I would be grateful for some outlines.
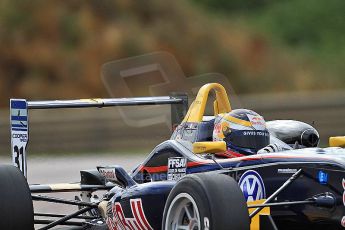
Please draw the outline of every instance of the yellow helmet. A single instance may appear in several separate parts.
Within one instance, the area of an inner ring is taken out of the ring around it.
[[[236,109],[228,113],[218,114],[215,119],[213,134],[213,141],[225,141],[227,145],[228,150],[233,151],[242,155],[256,154],[258,150],[268,145],[270,140],[268,131],[266,127],[266,123],[263,117],[253,111],[245,109]]]

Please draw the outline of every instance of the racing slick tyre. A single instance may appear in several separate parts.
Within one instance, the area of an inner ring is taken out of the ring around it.
[[[247,206],[243,194],[235,180],[229,176],[217,173],[199,173],[186,176],[179,180],[170,193],[165,205],[162,224],[162,229],[167,230],[187,229],[198,230],[249,230],[250,226],[249,216]]]
[[[28,184],[23,174],[15,166],[9,165],[0,165],[0,208],[1,206],[0,215],[0,229],[13,230],[34,230],[34,218],[33,205],[32,201],[31,194]]]

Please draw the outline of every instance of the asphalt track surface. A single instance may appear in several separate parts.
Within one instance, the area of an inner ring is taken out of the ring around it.
[[[80,182],[80,170],[87,169],[94,169],[98,166],[115,165],[121,165],[124,169],[128,171],[132,169],[144,160],[146,156],[144,155],[136,155],[106,154],[93,154],[85,155],[51,156],[40,156],[28,157],[28,161],[27,165],[28,171],[28,180],[29,184],[48,184],[55,183]],[[35,212],[48,213],[69,214],[77,209],[76,207],[72,207],[68,205],[47,203],[48,202],[34,202],[34,206]],[[44,195],[64,198],[73,200],[78,193],[53,193],[49,194],[44,194]],[[0,164],[11,164],[11,158],[2,156],[0,159]],[[102,196],[102,192],[98,192],[97,195]]]

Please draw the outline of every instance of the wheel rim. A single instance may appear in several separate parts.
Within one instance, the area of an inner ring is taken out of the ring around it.
[[[171,203],[168,210],[165,225],[165,230],[201,230],[201,224],[199,211],[195,201],[189,194],[185,193],[181,193],[174,198]]]

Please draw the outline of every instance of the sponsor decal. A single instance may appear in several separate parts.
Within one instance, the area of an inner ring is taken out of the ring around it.
[[[115,168],[100,168],[102,167],[98,168],[99,173],[107,179],[107,180],[112,181],[117,181],[116,173],[115,172]]]
[[[343,203],[345,207],[345,180],[343,177],[342,182],[342,186],[344,191],[343,192]]]
[[[251,114],[247,114],[248,117],[253,127],[257,130],[265,130],[266,128],[265,120],[262,118],[264,117],[252,115]]]
[[[245,136],[269,136],[269,133],[268,132],[256,131],[244,131],[243,134]]]
[[[278,169],[277,172],[281,174],[292,174],[297,172],[297,169],[294,169],[287,168],[283,169]]]
[[[125,215],[122,207],[120,203],[116,202],[112,204],[112,217],[107,216],[106,222],[110,230],[153,230],[146,217],[143,208],[141,199],[131,199],[130,201],[130,205],[132,216],[133,217],[125,217]]]
[[[212,139],[215,141],[220,140],[215,137],[221,138],[221,132],[222,128],[220,123],[216,123],[214,128],[213,135],[214,138]]]
[[[183,157],[174,157],[172,158],[168,158],[168,167],[167,176],[167,180],[177,180],[181,178],[186,175],[187,161],[187,159]]]
[[[216,125],[215,123],[214,132],[219,133],[221,132],[222,127],[220,123],[217,123]]]
[[[224,133],[225,135],[225,131],[230,131],[229,127],[227,123],[228,122],[224,122],[220,123],[216,123],[213,131],[213,141],[217,141],[222,140],[225,138]]]
[[[345,228],[345,216],[343,216],[341,220],[341,226]]]
[[[317,175],[317,177],[319,181],[320,184],[327,184],[328,180],[328,174],[325,172],[320,170]]]
[[[252,170],[249,170],[242,174],[242,175],[239,181],[239,185],[245,197],[247,202],[258,200],[266,198],[265,187],[264,183],[260,175],[256,171]]]

